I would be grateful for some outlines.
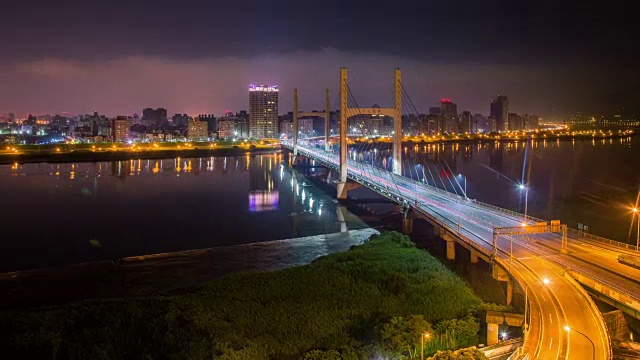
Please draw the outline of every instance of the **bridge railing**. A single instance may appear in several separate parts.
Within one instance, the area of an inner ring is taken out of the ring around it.
[[[623,249],[635,251],[639,250],[637,246],[612,240],[594,235],[575,229],[569,228],[568,230],[568,234],[579,238],[602,243]]]

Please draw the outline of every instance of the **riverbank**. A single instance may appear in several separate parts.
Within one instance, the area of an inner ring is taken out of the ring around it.
[[[271,272],[233,274],[211,282],[192,294],[113,300],[86,301],[61,307],[0,313],[0,352],[32,358],[151,358],[290,359],[297,359],[304,353],[340,354],[344,360],[417,351],[421,332],[428,331],[433,336],[425,346],[425,355],[440,349],[464,347],[477,344],[478,322],[468,314],[479,309],[481,302],[460,279],[429,254],[416,248],[408,238],[398,233],[386,233],[348,251],[325,256],[307,265]]]
[[[130,257],[109,261],[96,261],[57,267],[0,273],[0,310],[54,305],[92,299],[117,298],[127,298],[139,296],[169,295],[194,291],[206,283],[226,275],[241,272],[274,271],[310,263],[318,257],[345,251],[354,245],[360,245],[371,236],[379,233],[376,229],[368,228],[338,233],[221,247]]]
[[[109,161],[121,161],[133,159],[163,159],[180,157],[189,158],[219,156],[236,156],[248,154],[262,155],[275,153],[281,151],[279,146],[246,146],[224,145],[199,147],[196,145],[188,147],[177,147],[152,149],[137,147],[126,147],[98,149],[77,148],[73,147],[56,151],[56,148],[43,150],[14,148],[18,151],[5,151],[0,154],[0,164],[31,163],[67,163]]]
[[[620,139],[635,137],[636,133],[632,131],[618,132],[561,132],[543,131],[543,132],[528,134],[515,133],[500,134],[496,133],[486,134],[446,135],[420,136],[405,136],[402,141],[403,145],[426,144],[457,143],[468,144],[472,143],[476,144],[521,142],[532,141],[536,142],[565,141],[596,141]],[[349,143],[353,144],[374,143],[392,146],[393,142],[392,138],[379,137],[377,138],[356,138],[354,142]]]

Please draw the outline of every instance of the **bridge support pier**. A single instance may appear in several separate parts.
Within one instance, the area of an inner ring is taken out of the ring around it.
[[[479,256],[477,252],[473,250],[471,250],[471,255],[470,259],[471,263],[475,264],[479,263]]]
[[[503,282],[507,282],[507,291],[506,298],[507,306],[511,304],[513,296],[513,284],[511,279],[505,270],[496,264],[494,263],[492,267],[492,277],[497,280]]]
[[[439,226],[434,224],[433,227],[433,233],[435,237],[440,237],[442,232],[442,230]]]
[[[446,256],[447,260],[455,260],[456,255],[455,248],[455,239],[452,235],[445,231],[441,231],[441,235],[442,239],[446,241]]]
[[[490,346],[498,343],[499,325],[500,324],[494,323],[487,323],[487,346]]]
[[[346,201],[348,198],[348,192],[351,190],[361,187],[362,186],[358,183],[351,181],[348,180],[344,182],[338,182],[337,185],[337,197],[339,201]]]
[[[413,224],[414,216],[413,212],[409,209],[404,211],[403,210],[403,215],[402,232],[405,234],[411,234],[413,231]]]
[[[487,323],[487,345],[489,346],[498,343],[499,327],[500,324],[505,324],[509,326],[520,327],[524,324],[524,315],[519,314],[504,312],[487,311],[485,320]]]

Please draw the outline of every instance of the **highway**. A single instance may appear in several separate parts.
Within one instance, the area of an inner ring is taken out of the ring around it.
[[[604,323],[599,312],[591,299],[575,280],[565,274],[564,270],[569,268],[620,291],[634,298],[640,297],[640,270],[620,264],[616,260],[621,251],[613,247],[589,242],[573,237],[569,238],[569,253],[561,253],[561,236],[554,233],[511,236],[500,236],[497,243],[499,251],[495,254],[496,261],[504,264],[517,281],[526,289],[531,303],[530,309],[531,327],[523,348],[524,354],[529,354],[531,359],[591,359],[595,350],[595,359],[610,359],[610,344]],[[370,165],[351,161],[348,168],[349,178],[399,202],[404,202],[421,214],[427,217],[486,255],[493,253],[493,232],[495,227],[513,227],[536,224],[512,213],[479,204],[473,201]],[[298,146],[299,152],[332,168],[339,169],[339,159],[337,155],[320,149]],[[565,331],[566,324],[573,330]],[[582,333],[594,342],[594,346]]]

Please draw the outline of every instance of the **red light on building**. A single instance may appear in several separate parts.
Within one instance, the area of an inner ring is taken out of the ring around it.
[[[442,98],[441,101],[443,103],[449,103],[453,102],[451,100],[446,98]]]

